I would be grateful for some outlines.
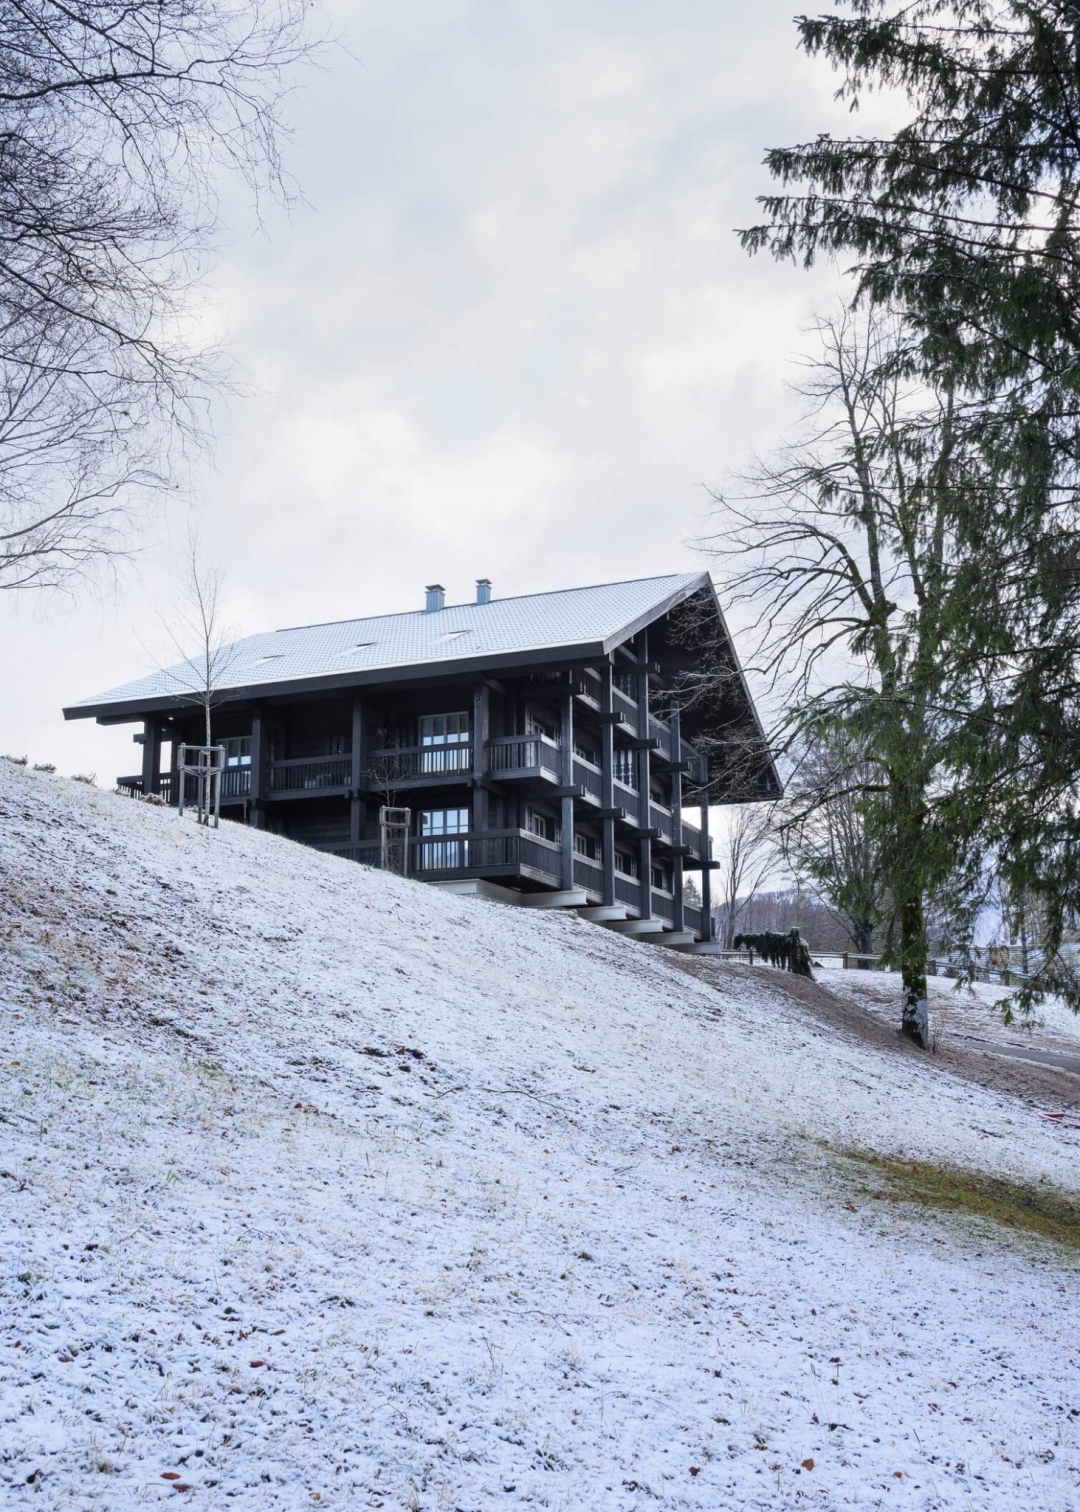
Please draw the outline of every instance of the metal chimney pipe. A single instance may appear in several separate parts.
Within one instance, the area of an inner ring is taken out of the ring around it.
[[[426,587],[426,594],[425,611],[429,613],[438,611],[443,609],[445,604],[445,588],[437,583]]]
[[[476,579],[476,602],[478,605],[489,604],[492,598],[491,587],[491,581],[487,578]]]

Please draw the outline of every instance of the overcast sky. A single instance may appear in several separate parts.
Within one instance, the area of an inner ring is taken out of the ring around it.
[[[830,98],[835,83],[824,64],[797,53],[788,0],[536,0],[340,2],[330,10],[345,45],[294,100],[291,164],[308,204],[267,218],[263,232],[225,188],[230,232],[208,291],[207,322],[225,338],[249,393],[219,413],[216,467],[197,492],[202,535],[224,567],[230,621],[238,633],[422,606],[425,583],[442,581],[451,603],[471,598],[477,575],[507,595],[703,566],[689,541],[705,527],[706,490],[779,437],[792,403],[783,388],[812,310],[827,307],[840,283],[833,269],[810,274],[741,253],[733,229],[755,220],[754,196],[767,189],[762,150],[847,124]],[[186,529],[180,505],[150,528],[140,560],[97,600],[0,596],[10,687],[0,709],[0,749],[111,781],[139,765],[130,730],[63,723],[60,707],[173,660],[160,622],[173,594],[171,561]]]

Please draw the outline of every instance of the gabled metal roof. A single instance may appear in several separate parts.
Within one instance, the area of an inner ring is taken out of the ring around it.
[[[218,693],[252,694],[285,684],[343,686],[387,679],[389,674],[415,675],[420,667],[438,676],[477,662],[512,665],[549,652],[588,655],[605,654],[647,624],[710,583],[707,572],[672,575],[451,606],[432,612],[418,611],[258,633],[233,643],[220,659],[224,669],[214,683]],[[64,708],[65,718],[123,714],[123,705],[159,707],[200,686],[200,673],[190,661],[156,672]]]

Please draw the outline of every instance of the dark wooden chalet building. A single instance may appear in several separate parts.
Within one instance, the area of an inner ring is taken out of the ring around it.
[[[711,854],[707,804],[763,799],[779,792],[775,770],[767,756],[747,764],[746,751],[762,750],[761,731],[708,575],[698,572],[497,600],[481,579],[474,603],[446,606],[442,587],[430,586],[423,611],[258,633],[230,647],[215,687],[213,740],[227,750],[221,813],[365,864],[380,864],[380,806],[409,808],[408,872],[419,879],[528,902],[579,906],[634,933],[673,932],[671,944],[708,940]],[[202,742],[202,712],[191,700],[198,676],[180,665],[65,708],[65,717],[141,725],[142,771],[118,779],[119,788],[177,799],[177,749],[181,741]],[[675,696],[699,665],[702,626],[731,673],[709,707]],[[684,876],[699,875],[704,909],[683,902]]]

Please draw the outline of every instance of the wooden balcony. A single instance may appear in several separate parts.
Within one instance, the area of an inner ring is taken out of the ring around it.
[[[531,778],[558,783],[561,772],[562,750],[557,743],[542,735],[529,735],[520,737],[503,737],[491,740],[486,745],[486,770],[489,775],[501,780]]]
[[[374,792],[403,787],[463,783],[471,773],[473,766],[473,747],[471,742],[464,741],[446,745],[380,748],[369,753],[365,782]]]
[[[351,782],[351,756],[346,755],[332,757],[277,760],[270,763],[267,773],[267,796],[277,798],[293,796],[328,795],[341,795],[349,790]],[[250,792],[250,768],[247,773]]]
[[[573,761],[573,782],[583,789],[583,796],[587,801],[600,805],[603,800],[603,778],[601,768],[575,755]]]
[[[124,776],[116,778],[116,786],[118,790],[128,796],[135,797],[143,796],[143,781],[141,773],[130,776]],[[170,771],[158,775],[154,789],[155,793],[166,803],[172,803],[173,775]]]
[[[407,843],[407,875],[427,882],[464,877],[483,877],[503,880],[516,878],[558,887],[561,880],[561,852],[558,846],[522,829],[508,829],[475,834],[410,837]],[[323,847],[336,855],[374,867],[381,865],[381,847],[379,841],[364,841],[357,845]]]

